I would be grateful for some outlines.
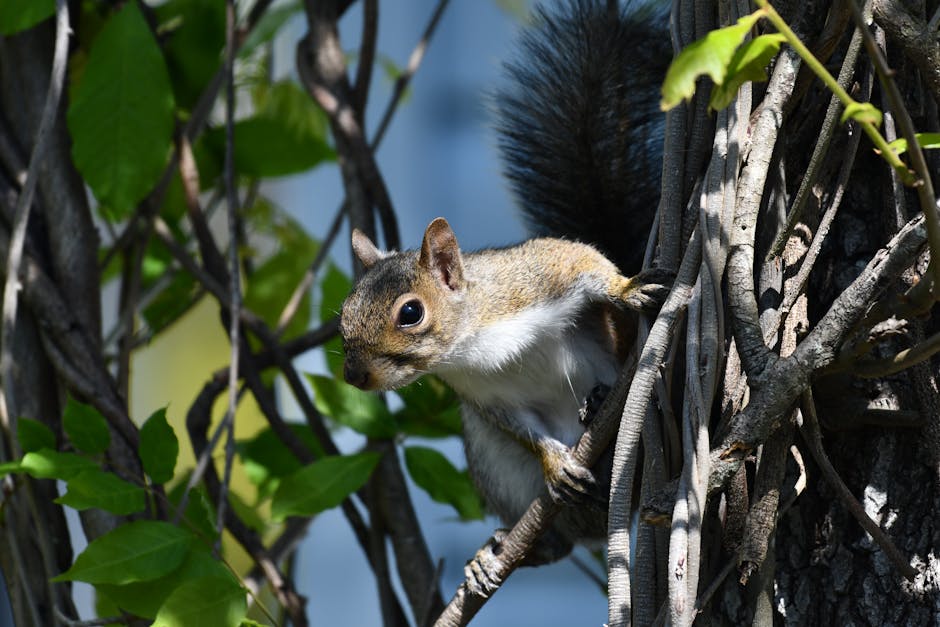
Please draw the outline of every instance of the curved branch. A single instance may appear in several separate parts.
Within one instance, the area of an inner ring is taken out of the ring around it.
[[[730,252],[727,271],[727,283],[730,316],[735,339],[742,363],[749,380],[761,379],[773,364],[777,356],[765,345],[759,322],[758,304],[755,295],[754,272],[754,251],[757,219],[765,183],[778,133],[783,121],[783,108],[793,88],[800,62],[796,53],[787,47],[779,56],[765,97],[760,106],[760,113],[752,126],[750,155],[738,183],[735,214],[730,239]]]

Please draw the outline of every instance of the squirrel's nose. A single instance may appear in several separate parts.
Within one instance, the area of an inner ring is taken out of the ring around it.
[[[346,382],[361,389],[366,389],[370,376],[368,369],[362,366],[360,363],[347,359],[344,364],[344,378]]]

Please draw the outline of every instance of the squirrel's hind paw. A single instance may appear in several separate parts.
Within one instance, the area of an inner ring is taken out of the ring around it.
[[[466,587],[471,594],[484,598],[489,598],[500,586],[502,581],[495,575],[501,565],[499,554],[501,542],[507,533],[507,529],[496,529],[493,536],[489,538],[486,542],[465,565],[464,570]]]

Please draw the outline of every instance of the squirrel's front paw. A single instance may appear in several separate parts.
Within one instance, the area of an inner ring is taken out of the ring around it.
[[[495,574],[500,564],[498,556],[502,540],[507,533],[507,529],[496,529],[493,535],[476,553],[466,564],[464,570],[466,580],[465,583],[470,593],[483,598],[489,598],[500,586],[502,582]]]
[[[550,496],[555,502],[567,505],[596,504],[601,505],[606,499],[599,487],[598,483],[591,470],[577,461],[569,448],[558,442],[557,446],[552,446],[543,451],[542,464],[548,490]]]
[[[660,307],[669,293],[674,279],[673,273],[659,268],[651,268],[641,272],[629,280],[629,288],[623,296],[624,300],[628,306],[639,311],[654,311]]]

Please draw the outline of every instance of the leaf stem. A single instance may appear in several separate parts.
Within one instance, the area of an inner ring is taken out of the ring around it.
[[[859,104],[846,91],[802,42],[783,19],[766,0],[755,0],[768,19],[786,39],[796,52],[806,64],[842,102],[846,108]],[[857,121],[879,151],[882,157],[898,174],[906,185],[911,186],[916,183],[916,179],[905,164],[891,147],[872,122],[857,117]]]

